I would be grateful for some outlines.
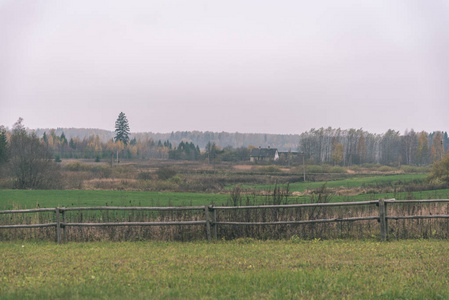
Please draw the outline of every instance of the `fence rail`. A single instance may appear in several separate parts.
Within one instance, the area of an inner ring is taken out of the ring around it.
[[[410,200],[381,199],[374,201],[344,202],[338,203],[321,203],[299,204],[273,205],[239,206],[215,206],[211,205],[201,206],[173,207],[112,207],[108,206],[102,207],[73,207],[69,208],[63,207],[14,210],[8,210],[0,211],[0,215],[5,214],[51,212],[55,213],[56,222],[40,224],[22,224],[0,225],[0,229],[28,228],[55,227],[56,233],[56,241],[62,244],[62,240],[67,241],[66,227],[93,227],[116,226],[181,226],[204,225],[206,230],[207,240],[217,239],[218,225],[246,226],[298,225],[320,223],[347,222],[377,220],[380,224],[380,237],[382,241],[386,241],[388,232],[388,220],[411,219],[449,219],[449,215],[420,215],[398,216],[389,216],[387,213],[387,206],[399,204],[419,204],[442,203],[449,203],[449,199]],[[378,214],[373,216],[338,218],[322,219],[290,221],[244,222],[232,221],[217,221],[217,212],[229,210],[280,209],[289,209],[311,207],[334,207],[359,206],[361,205],[374,205],[378,206]],[[96,223],[84,223],[66,222],[65,212],[72,211],[84,211],[86,210],[102,210],[110,211],[114,210],[161,211],[192,211],[197,210],[204,211],[204,220],[190,221],[144,222],[118,222]]]

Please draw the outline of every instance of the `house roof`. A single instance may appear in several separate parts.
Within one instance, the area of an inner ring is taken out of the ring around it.
[[[250,156],[253,157],[275,157],[277,150],[276,148],[254,148],[256,149],[252,149]]]

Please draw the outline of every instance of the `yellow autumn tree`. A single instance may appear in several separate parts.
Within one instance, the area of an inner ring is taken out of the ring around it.
[[[431,161],[434,162],[441,160],[444,154],[444,148],[442,134],[439,130],[438,132],[436,132],[433,138],[432,143],[430,157],[431,157]]]
[[[419,134],[418,138],[418,142],[416,156],[417,163],[421,165],[426,164],[428,163],[429,151],[429,144],[427,134],[424,130]]]
[[[362,133],[358,140],[356,149],[358,158],[358,163],[361,164],[365,162],[367,154],[367,149],[365,137]]]
[[[334,142],[332,148],[332,152],[331,157],[334,164],[339,165],[340,165],[343,160],[344,148],[342,143],[338,143]]]

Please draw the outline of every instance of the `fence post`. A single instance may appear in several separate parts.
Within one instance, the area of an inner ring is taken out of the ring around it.
[[[213,205],[211,206],[212,212],[212,231],[213,239],[216,240],[217,240],[217,232],[218,228],[217,227],[218,225],[216,224],[217,218],[217,212]]]
[[[60,215],[60,209],[58,206],[56,209],[56,235],[57,243],[60,244],[61,244],[61,232]]]
[[[386,235],[387,231],[386,226],[386,220],[385,207],[385,203],[384,199],[380,199],[379,202],[379,215],[380,227],[381,241],[386,241]]]
[[[66,243],[67,243],[67,235],[65,223],[66,223],[66,216],[64,208],[60,211],[62,212],[63,225],[62,227],[63,231],[62,235],[63,233],[63,242]]]
[[[209,206],[207,205],[205,205],[205,211],[206,225],[206,229],[207,239],[210,243],[211,239],[211,230],[210,226],[209,211]]]
[[[388,202],[384,202],[384,210],[385,214],[384,212],[385,218],[385,230],[386,240],[388,237],[388,220],[387,218],[388,214],[387,212]]]

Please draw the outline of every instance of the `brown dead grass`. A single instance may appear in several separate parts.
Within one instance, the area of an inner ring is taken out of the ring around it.
[[[84,180],[83,185],[84,189],[89,190],[113,190],[118,188],[116,187],[120,187],[119,189],[123,190],[127,190],[127,186],[131,191],[139,180],[133,179],[126,179],[112,178],[108,178],[106,179],[98,179]]]
[[[252,166],[250,165],[235,165],[232,167],[236,170],[241,171],[250,171],[252,170]]]

